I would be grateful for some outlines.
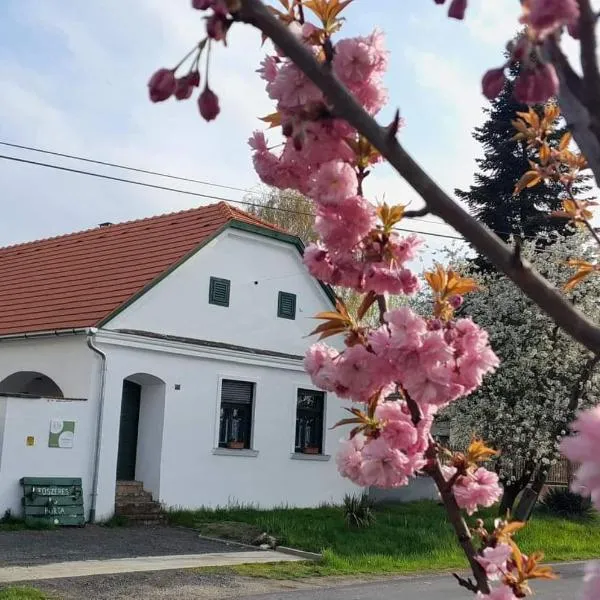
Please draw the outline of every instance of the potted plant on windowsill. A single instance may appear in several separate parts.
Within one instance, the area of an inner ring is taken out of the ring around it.
[[[313,446],[307,446],[303,448],[303,453],[308,454],[315,455],[320,454],[320,450],[319,447]]]
[[[227,443],[228,448],[233,449],[244,449],[244,442],[240,441],[232,440]]]

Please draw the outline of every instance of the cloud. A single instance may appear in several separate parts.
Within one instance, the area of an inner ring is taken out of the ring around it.
[[[195,43],[202,28],[200,14],[190,10],[188,3],[166,3],[155,0],[130,0],[126,6],[117,0],[68,6],[59,0],[20,0],[8,6],[22,36],[0,49],[0,75],[4,83],[0,103],[0,132],[2,139],[110,161],[247,188],[257,184],[245,139],[259,123],[257,117],[271,111],[259,77],[253,73],[263,53],[257,32],[241,25],[226,48],[214,48],[210,84],[221,97],[223,117],[208,125],[201,120],[194,101],[153,105],[147,100],[146,82],[153,70],[164,64],[173,64]],[[87,227],[106,220],[115,221],[175,210],[209,202],[190,196],[144,190],[130,185],[112,183],[0,161],[0,174],[5,198],[19,198],[22,202],[9,202],[0,227],[0,244]],[[12,151],[12,155],[104,172],[102,168]],[[180,188],[209,194],[217,188],[181,184]],[[245,193],[229,190],[226,197],[239,200]],[[29,215],[41,213],[46,217],[33,223]],[[28,40],[36,40],[36,52],[28,51]],[[130,173],[109,171],[114,175],[132,178]],[[173,185],[172,181],[152,181],[164,185]]]

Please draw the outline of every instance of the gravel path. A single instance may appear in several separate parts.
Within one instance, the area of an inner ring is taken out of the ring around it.
[[[181,528],[158,527],[154,528],[137,528],[133,527],[113,528],[89,525],[84,528],[62,528],[57,530],[0,532],[0,567],[13,565],[28,566],[73,560],[82,560],[210,553],[240,551],[240,546],[201,539],[196,532]]]
[[[302,585],[291,582],[279,582],[240,577],[229,574],[216,574],[200,573],[189,570],[183,571],[166,571],[147,573],[137,573],[39,581],[32,582],[31,586],[44,592],[55,600],[80,600],[87,598],[99,600],[220,600],[272,593],[285,592],[297,589]]]

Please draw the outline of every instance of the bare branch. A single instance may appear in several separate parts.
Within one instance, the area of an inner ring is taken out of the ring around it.
[[[242,0],[241,19],[255,25],[273,41],[324,93],[334,108],[334,113],[347,121],[377,149],[425,201],[430,211],[452,226],[481,253],[510,278],[541,308],[570,335],[594,353],[600,353],[600,328],[591,322],[552,286],[525,262],[515,268],[511,250],[499,238],[478,222],[444,192],[400,145],[396,139],[390,139],[386,128],[381,127],[359,104],[331,72],[318,63],[309,50],[302,45],[283,24],[268,12],[261,0]],[[600,176],[600,146],[594,137],[597,146],[598,172]]]
[[[462,577],[455,573],[452,573],[453,577],[458,581],[459,586],[463,587],[470,591],[474,593],[478,593],[478,588],[476,584],[469,578],[467,579]]]
[[[555,65],[560,81],[560,89],[558,98],[561,111],[574,138],[580,150],[586,158],[589,166],[594,174],[596,182],[600,182],[600,140],[597,134],[594,124],[598,119],[593,117],[586,106],[586,99],[582,80],[573,69],[554,38],[549,38],[544,46],[544,55]],[[595,109],[600,111],[600,106]]]
[[[430,209],[426,206],[422,208],[417,210],[405,211],[404,216],[406,218],[412,218],[425,216],[430,213]]]
[[[473,591],[478,591],[488,595],[490,591],[487,576],[483,568],[476,559],[477,553],[473,544],[471,533],[460,511],[452,490],[448,488],[442,471],[440,462],[437,458],[433,465],[428,468],[428,472],[433,479],[439,491],[450,521],[457,536],[459,542],[467,558],[476,581],[476,584],[472,584],[475,589],[467,588]],[[464,585],[459,581],[460,585]]]
[[[377,301],[379,313],[379,321],[381,325],[385,324],[385,314],[387,311],[387,302],[385,296],[381,295],[377,295]]]

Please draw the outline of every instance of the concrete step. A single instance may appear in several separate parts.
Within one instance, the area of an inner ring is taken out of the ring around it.
[[[115,503],[115,515],[126,518],[133,525],[144,525],[148,526],[157,525],[164,525],[167,521],[166,516],[162,511],[162,507],[158,502],[154,501],[150,492],[144,490],[142,482],[134,481],[118,481],[117,485]]]
[[[157,503],[152,502],[150,503],[143,503],[120,505],[116,505],[115,510],[115,514],[121,516],[134,516],[140,514],[162,514],[162,507]]]
[[[133,492],[128,491],[126,492],[116,492],[116,502],[125,502],[134,501],[132,502],[141,501],[153,501],[151,493],[144,490]]]
[[[138,515],[130,515],[126,516],[128,524],[133,525],[155,526],[160,525],[165,525],[167,521],[166,515],[162,514],[140,514]]]

